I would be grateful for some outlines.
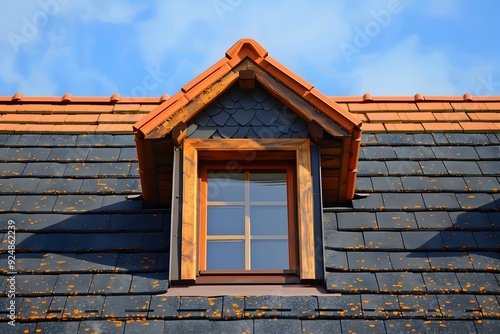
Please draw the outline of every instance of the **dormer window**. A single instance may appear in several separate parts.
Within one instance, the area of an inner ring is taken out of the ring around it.
[[[350,200],[354,194],[361,122],[271,58],[264,49],[253,40],[241,40],[227,52],[226,56],[135,125],[136,138],[144,201],[154,204],[172,205],[171,280],[195,283],[289,283],[323,279],[321,208],[323,204]]]

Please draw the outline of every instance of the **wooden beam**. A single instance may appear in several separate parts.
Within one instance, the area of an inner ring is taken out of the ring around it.
[[[316,144],[320,144],[323,138],[323,129],[320,124],[318,124],[315,120],[311,120],[308,124],[308,130],[309,136],[314,143]]]
[[[181,146],[184,139],[186,138],[187,134],[187,127],[185,122],[181,121],[172,129],[172,137],[175,146]]]
[[[255,87],[255,71],[248,69],[244,69],[246,70],[240,70],[239,73],[239,88],[244,90],[248,90],[256,88]]]

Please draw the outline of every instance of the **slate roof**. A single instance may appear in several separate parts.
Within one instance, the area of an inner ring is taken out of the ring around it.
[[[17,324],[14,332],[25,333],[96,333],[221,332],[301,332],[448,333],[497,333],[500,328],[500,132],[492,128],[498,126],[499,98],[491,98],[439,97],[418,101],[417,96],[409,98],[335,98],[364,121],[356,197],[352,202],[323,208],[327,294],[316,296],[245,296],[182,297],[161,295],[168,289],[170,214],[168,207],[147,207],[136,196],[141,193],[132,125],[142,105],[161,104],[160,99],[107,101],[96,99],[64,101],[60,98],[46,101],[35,98],[0,98],[0,238],[0,289],[0,333],[13,331],[7,322],[8,264],[8,219],[16,224],[16,290]],[[98,131],[99,121],[81,120],[73,129],[59,130],[64,123],[53,123],[49,134],[23,119],[2,121],[5,115],[66,115],[77,115],[127,115],[118,123],[107,123],[108,130]],[[98,105],[106,111],[92,111]]]

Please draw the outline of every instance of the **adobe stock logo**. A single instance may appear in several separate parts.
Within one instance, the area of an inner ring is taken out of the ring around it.
[[[244,1],[242,0],[216,0],[212,2],[212,4],[220,19],[223,20],[226,12],[231,12]]]
[[[413,0],[400,1],[402,0],[390,0],[387,4],[386,9],[382,9],[377,11],[373,10],[369,12],[373,19],[368,21],[361,30],[358,26],[354,27],[354,35],[352,43],[342,42],[339,46],[346,60],[350,63],[353,55],[360,54],[362,49],[368,46],[376,36],[378,36],[384,27],[386,27],[391,23],[393,16],[399,13],[403,10],[403,2],[409,3]]]
[[[15,32],[9,32],[6,36],[8,40],[15,52],[19,51],[19,47],[28,43],[32,40],[37,37],[41,30],[50,20],[52,18],[61,12],[61,6],[67,4],[72,0],[41,0],[37,2],[41,10],[36,11],[31,17],[24,16],[21,18],[22,22],[22,26],[20,30],[20,34]]]

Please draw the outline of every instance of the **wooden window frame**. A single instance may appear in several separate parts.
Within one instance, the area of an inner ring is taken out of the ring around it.
[[[225,152],[236,153],[250,153],[257,161],[261,152],[265,157],[273,156],[294,155],[296,178],[296,192],[295,197],[297,205],[296,215],[297,231],[297,249],[298,259],[297,263],[298,275],[301,281],[315,280],[313,199],[310,139],[185,139],[183,143],[183,185],[182,208],[180,272],[180,279],[186,281],[197,281],[199,272],[200,212],[200,186],[199,161],[204,161],[204,157],[218,157],[223,160]],[[287,272],[282,272],[285,276],[290,274]]]
[[[269,273],[275,272],[291,274],[297,270],[296,220],[295,179],[295,173],[293,164],[283,162],[278,164],[260,163],[250,163],[240,161],[236,170],[226,164],[214,163],[201,163],[201,167],[200,216],[199,269],[200,274],[209,275],[209,274],[220,275],[220,272],[232,272],[232,270],[206,270],[206,249],[209,238],[207,234],[207,213],[208,205],[207,196],[208,192],[207,185],[208,171],[226,171],[229,173],[245,173],[245,180],[247,177],[247,173],[272,172],[282,172],[286,173],[286,192],[287,198],[286,202],[287,214],[287,237],[289,260],[289,267],[278,270],[269,271]],[[250,244],[251,237],[250,232],[251,222],[245,218],[245,232],[242,236],[245,243],[245,267],[250,267],[250,253],[251,249]],[[242,203],[247,211],[251,203],[250,201],[249,194],[245,194],[245,199]],[[234,271],[235,274],[256,273],[261,270],[247,269],[240,271]],[[249,212],[244,216],[248,217]],[[249,186],[246,183],[245,187]]]

